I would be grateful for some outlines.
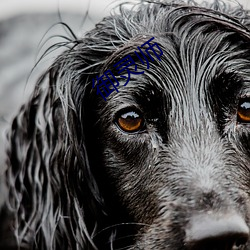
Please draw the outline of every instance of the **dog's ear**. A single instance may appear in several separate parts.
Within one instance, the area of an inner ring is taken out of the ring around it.
[[[95,219],[102,206],[102,200],[95,180],[92,174],[85,141],[88,118],[86,109],[83,103],[90,101],[91,83],[91,74],[82,70],[88,67],[89,63],[85,61],[80,65],[74,64],[77,60],[75,51],[71,50],[61,56],[39,81],[29,102],[22,106],[20,111],[13,121],[12,127],[8,135],[10,144],[8,151],[6,178],[9,191],[9,198],[7,206],[13,217],[13,229],[18,245],[24,248],[34,246],[39,249],[66,249],[95,249],[91,236],[96,225]],[[85,218],[89,220],[87,226]],[[90,102],[88,108],[92,108]]]
[[[126,35],[126,25],[122,25],[123,19],[118,16],[117,21],[121,22],[120,32],[124,35],[124,40],[116,34],[115,22],[112,17],[105,19],[82,39],[75,38],[66,45],[67,49],[58,57],[50,68],[44,74],[37,83],[32,96],[28,102],[22,106],[19,113],[14,120],[8,136],[9,142],[6,177],[6,181],[9,193],[6,206],[11,214],[14,234],[18,245],[24,248],[53,249],[89,249],[95,249],[92,238],[98,221],[105,217],[103,198],[100,194],[96,179],[94,177],[90,161],[87,140],[94,133],[89,116],[95,114],[100,98],[92,87],[92,79],[102,72],[110,56],[129,39],[129,34]],[[56,43],[55,48],[59,47]]]

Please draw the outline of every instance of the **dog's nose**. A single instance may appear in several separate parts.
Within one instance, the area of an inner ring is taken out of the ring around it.
[[[247,242],[249,237],[249,229],[246,223],[240,215],[234,214],[214,215],[216,214],[207,214],[205,215],[200,215],[192,217],[186,231],[186,237],[185,242],[188,250],[238,250],[243,249]]]

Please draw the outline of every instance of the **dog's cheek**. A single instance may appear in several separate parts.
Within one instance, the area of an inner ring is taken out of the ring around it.
[[[107,173],[117,192],[123,207],[126,207],[136,222],[151,223],[157,212],[157,204],[156,193],[155,195],[157,181],[153,176],[154,167],[156,163],[155,160],[156,158],[152,146],[149,141],[128,142],[129,145],[124,144],[119,147],[109,148],[104,151],[104,157],[105,161],[104,165]]]
[[[239,134],[233,141],[236,147],[242,151],[245,156],[249,158],[247,159],[249,163],[250,157],[250,129],[247,125],[247,127],[243,127],[243,126],[239,129],[238,134]]]

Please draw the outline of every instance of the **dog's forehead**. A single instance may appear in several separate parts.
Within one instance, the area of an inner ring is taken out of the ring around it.
[[[185,13],[179,16],[178,22],[170,24],[167,20],[165,26],[161,25],[157,33],[152,33],[154,40],[160,47],[163,53],[159,61],[150,58],[149,62],[150,66],[137,59],[138,68],[151,78],[159,78],[163,81],[158,81],[159,84],[155,86],[164,89],[168,89],[168,85],[170,91],[174,88],[170,85],[179,85],[180,88],[191,87],[196,87],[200,88],[211,82],[211,78],[223,73],[229,74],[233,72],[236,74],[240,71],[240,75],[244,77],[248,75],[249,63],[249,47],[250,41],[249,34],[236,22],[234,23],[230,20],[226,21],[222,18],[207,16],[204,17],[204,13],[199,15],[194,11],[194,15]],[[114,53],[122,56],[132,55],[137,48],[136,45],[140,44],[143,35],[139,33],[133,37],[119,49],[119,53]],[[145,83],[152,84],[152,81],[147,81]],[[150,37],[147,33],[145,37]]]
[[[187,34],[185,38],[171,35],[164,37],[155,37],[163,52],[160,60],[149,60],[149,65],[141,64],[137,62],[138,71],[145,74],[138,74],[131,75],[131,79],[125,89],[121,88],[121,92],[126,94],[127,90],[131,88],[131,92],[142,92],[150,90],[154,91],[170,93],[176,92],[187,93],[202,93],[208,91],[211,84],[220,84],[222,87],[227,88],[227,84],[231,84],[234,79],[237,79],[237,83],[242,82],[242,86],[248,89],[250,78],[250,59],[245,55],[249,53],[249,49],[243,45],[232,40],[230,40],[229,33],[219,34],[222,31],[216,31],[209,34],[195,33],[189,35]],[[219,78],[228,78],[228,81],[220,82],[215,80]]]
[[[249,92],[250,72],[250,37],[248,29],[235,18],[217,11],[202,8],[185,6],[185,7],[170,8],[160,9],[156,17],[153,10],[149,11],[148,21],[153,21],[147,24],[147,17],[143,18],[140,15],[140,11],[136,14],[131,14],[130,22],[126,16],[126,25],[120,27],[118,31],[114,25],[115,33],[119,38],[128,35],[115,50],[111,56],[107,59],[103,69],[109,69],[121,59],[131,55],[135,61],[137,68],[132,67],[134,71],[143,72],[143,74],[130,74],[130,81],[120,81],[119,87],[109,96],[108,101],[112,107],[123,105],[128,102],[137,104],[137,100],[150,101],[155,98],[157,103],[167,99],[172,103],[187,103],[191,101],[206,104],[209,96],[215,94],[220,90],[220,95],[227,95],[229,92],[232,97],[232,91],[245,94]],[[151,38],[155,38],[152,43],[157,43],[162,51],[160,60],[156,59],[154,52],[149,51],[153,58],[148,59],[148,63],[139,59],[134,55],[136,50],[139,54],[138,47]],[[119,22],[124,24],[124,19],[121,15]],[[135,19],[137,23],[136,28],[134,24]],[[117,16],[113,21],[117,22]],[[144,25],[148,25],[146,30]]]

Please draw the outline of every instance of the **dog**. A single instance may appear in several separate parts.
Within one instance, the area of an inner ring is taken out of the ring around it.
[[[220,1],[199,5],[192,1],[154,2],[142,2],[131,6],[121,5],[117,11],[97,24],[95,28],[82,37],[70,41],[65,51],[60,55],[39,80],[31,97],[13,120],[8,137],[6,184],[8,191],[7,199],[1,211],[1,249],[63,249],[104,250],[108,249],[147,250],[199,250],[210,249],[231,250],[240,249],[249,250],[250,200],[250,15],[240,6],[233,7]],[[111,70],[119,83],[115,85],[118,91],[114,91],[104,100],[92,83],[96,76],[102,76],[107,70]],[[163,52],[160,60],[149,58],[150,66],[136,57],[134,52],[153,37]],[[140,74],[131,74],[129,83],[123,87],[126,79],[118,75],[113,66],[120,60],[128,55],[132,57]]]

